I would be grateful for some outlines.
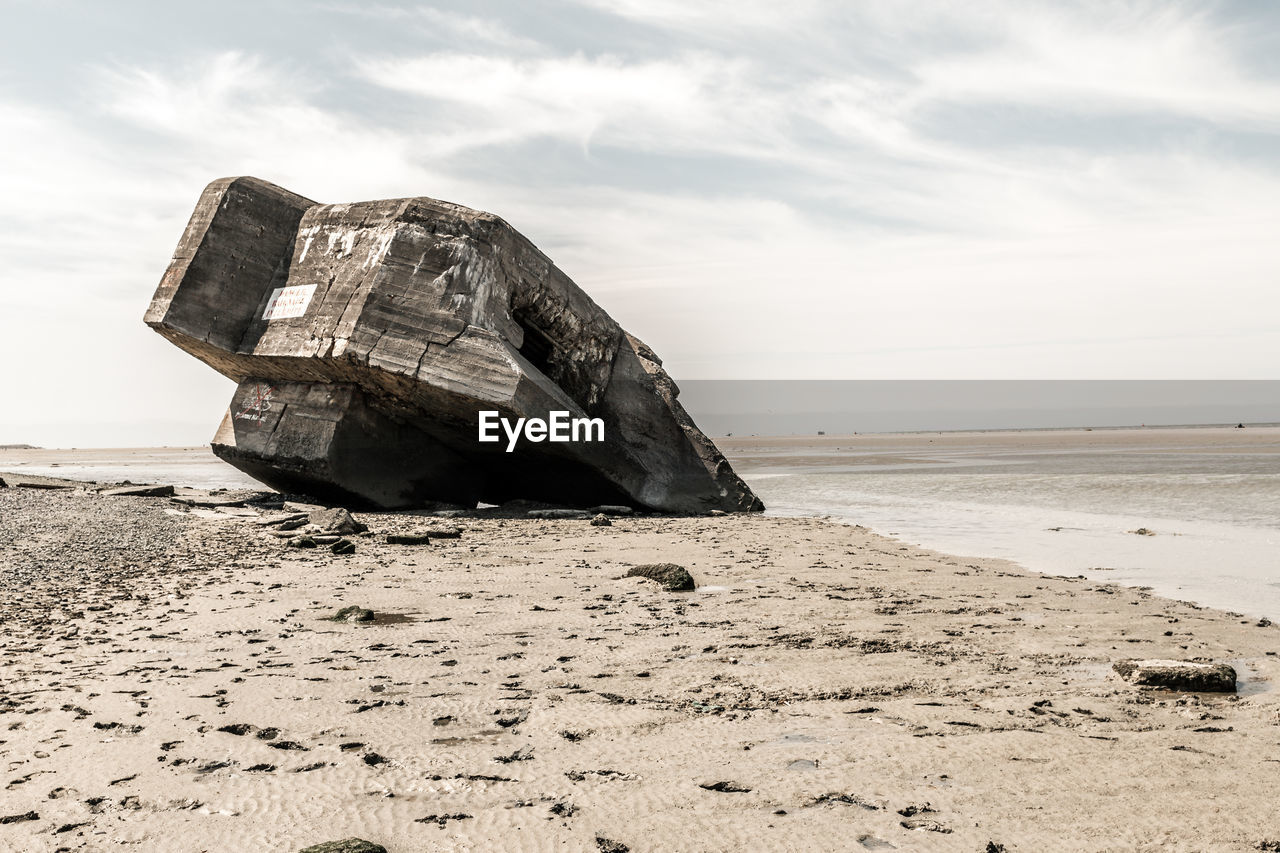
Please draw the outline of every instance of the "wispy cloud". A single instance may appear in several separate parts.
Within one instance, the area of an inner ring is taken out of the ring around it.
[[[449,139],[454,150],[551,136],[581,144],[586,151],[593,142],[649,152],[702,150],[715,152],[764,154],[757,137],[774,124],[770,119],[760,120],[753,131],[749,119],[769,107],[764,93],[750,87],[741,61],[694,54],[669,59],[627,62],[609,55],[590,57],[582,55],[524,60],[495,56],[443,53],[407,59],[372,59],[359,64],[360,74],[373,84],[454,108],[441,136]]]
[[[1171,114],[1210,121],[1275,129],[1280,123],[1280,84],[1248,72],[1231,49],[1244,34],[1238,24],[1216,21],[1205,6],[1170,3],[1133,3],[1108,5],[1019,4],[982,17],[999,39],[982,49],[922,59],[912,67],[919,80],[918,101],[1005,104],[1063,112]],[[957,15],[948,22],[962,28],[964,20]]]
[[[694,31],[716,37],[717,33],[753,31],[776,34],[787,28],[803,28],[820,19],[832,6],[819,0],[793,0],[787,3],[759,2],[742,2],[738,0],[704,0],[695,4],[678,0],[579,0],[580,5],[596,9],[630,20],[688,33]]]
[[[321,176],[318,189],[356,189],[373,184],[387,187],[414,174],[409,153],[412,138],[357,113],[319,105],[327,90],[315,77],[232,50],[173,67],[112,67],[101,70],[95,83],[96,99],[101,115],[145,134],[140,145],[164,151],[163,164],[191,175],[214,176],[264,171],[282,181],[307,181]]]
[[[325,10],[339,14],[382,22],[392,22],[397,26],[408,27],[453,43],[462,42],[510,51],[540,51],[545,48],[536,40],[520,35],[497,18],[465,14],[418,4],[398,5],[387,3],[329,3],[322,6]]]

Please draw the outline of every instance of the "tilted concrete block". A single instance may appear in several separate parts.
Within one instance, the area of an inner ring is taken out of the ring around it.
[[[496,216],[425,197],[344,204],[318,204],[255,178],[215,180],[203,193],[145,316],[148,326],[240,384],[212,447],[220,457],[274,488],[393,509],[438,501],[470,504],[525,498],[581,506],[623,504],[677,512],[760,510],[763,505],[679,404],[677,388],[651,349],[625,331],[528,240]],[[553,411],[603,422],[603,441],[520,441],[509,453],[507,438],[488,444],[477,439],[481,411],[507,419],[550,418]]]

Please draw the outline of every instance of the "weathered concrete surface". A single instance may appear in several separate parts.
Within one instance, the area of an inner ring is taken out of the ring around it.
[[[171,485],[133,485],[102,490],[102,494],[109,496],[161,497],[171,497],[175,495],[175,488]]]
[[[1122,660],[1113,664],[1113,669],[1125,680],[1140,686],[1155,687],[1183,691],[1236,693],[1237,674],[1233,667],[1226,664],[1154,659],[1148,660]]]
[[[579,506],[618,504],[681,512],[750,511],[764,507],[678,403],[678,389],[648,346],[626,332],[529,241],[496,216],[424,197],[334,205],[318,204],[255,178],[216,180],[205,189],[145,316],[151,328],[240,384],[212,446],[219,456],[272,487],[355,504],[408,508],[438,501],[470,505],[523,498]],[[547,418],[551,410],[604,420],[604,442],[521,443],[509,454],[505,442],[477,442],[478,412],[497,409],[504,418]]]

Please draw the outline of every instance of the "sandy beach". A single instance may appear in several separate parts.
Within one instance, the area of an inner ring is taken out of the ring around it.
[[[0,491],[0,565],[3,569],[3,755],[6,771],[0,850],[289,850],[356,836],[395,850],[729,851],[738,850],[1266,850],[1280,844],[1274,801],[1280,757],[1277,627],[1114,585],[1027,573],[1008,563],[962,559],[909,547],[852,525],[757,516],[615,518],[608,528],[574,520],[356,513],[369,528],[350,555],[292,548],[261,521],[279,511],[185,506],[166,498],[110,497],[82,487],[55,491],[11,487]],[[1126,657],[1230,662],[1239,674],[1239,695],[1189,694],[1133,687],[1110,668]],[[668,562],[687,566],[699,588],[672,593],[650,580],[621,577],[633,565]],[[446,528],[461,532],[423,545],[390,545],[386,535]],[[348,604],[373,609],[372,624],[327,621]]]

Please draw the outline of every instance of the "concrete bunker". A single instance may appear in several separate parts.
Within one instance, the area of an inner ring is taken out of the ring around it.
[[[677,388],[652,350],[622,328],[528,240],[496,216],[426,197],[334,205],[320,204],[258,179],[243,177],[216,180],[205,189],[147,311],[145,321],[167,339],[239,383],[213,445],[214,453],[268,485],[350,504],[392,508],[530,499],[574,506],[617,504],[676,512],[760,510],[763,505],[679,404]],[[596,442],[523,442],[512,452],[476,439],[479,412],[496,411],[506,418],[547,419],[553,411],[602,422],[605,440]]]

